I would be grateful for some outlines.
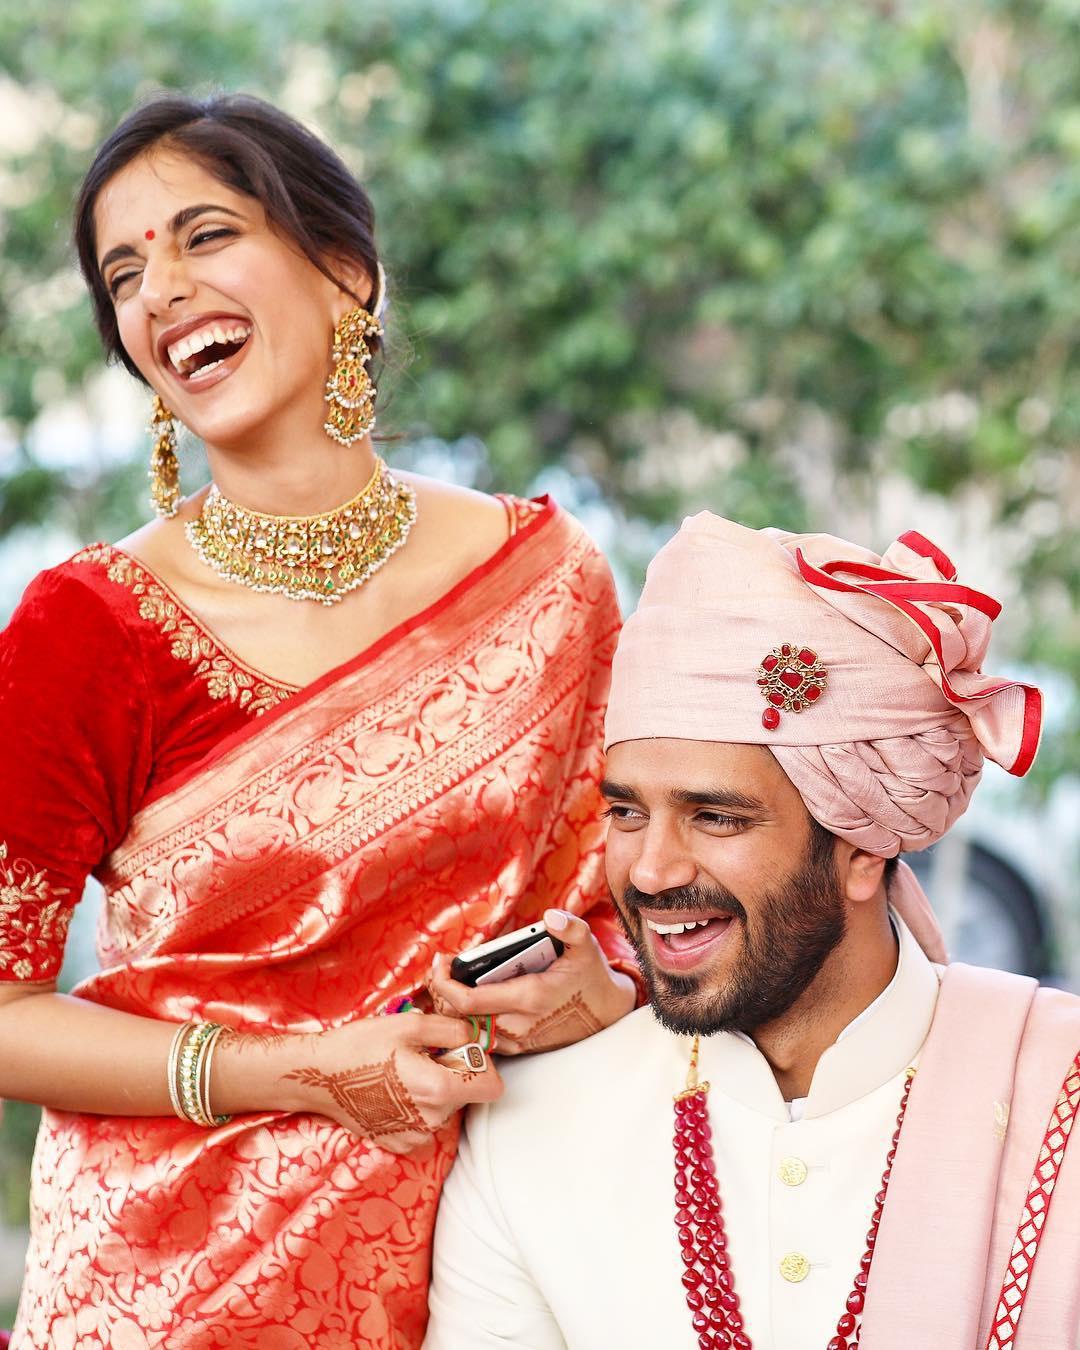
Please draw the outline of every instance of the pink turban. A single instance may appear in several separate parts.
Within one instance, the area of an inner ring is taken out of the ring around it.
[[[638,609],[623,628],[614,663],[604,744],[657,737],[767,745],[802,796],[810,812],[825,828],[867,851],[888,857],[934,844],[965,810],[986,755],[1015,775],[1025,774],[1035,757],[1041,726],[1041,695],[1034,686],[988,678],[980,672],[998,602],[956,581],[956,570],[941,550],[914,531],[903,535],[881,556],[828,535],[791,535],[772,529],[753,531],[705,512],[688,519],[650,565]],[[911,871],[905,865],[891,898],[934,959],[944,959],[940,929]]]

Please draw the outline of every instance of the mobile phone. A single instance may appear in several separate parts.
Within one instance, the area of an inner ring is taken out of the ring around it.
[[[548,968],[564,951],[564,944],[557,938],[551,936],[542,921],[500,936],[472,950],[460,954],[453,959],[450,970],[451,978],[472,987],[501,982],[528,973],[537,973]]]

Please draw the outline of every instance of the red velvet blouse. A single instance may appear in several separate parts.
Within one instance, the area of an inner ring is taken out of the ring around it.
[[[87,877],[123,838],[130,820],[149,791],[206,754],[214,744],[296,691],[252,670],[219,643],[160,580],[122,550],[95,544],[33,580],[0,640],[0,740],[5,768],[0,775],[0,981],[54,981],[60,967],[68,924]]]

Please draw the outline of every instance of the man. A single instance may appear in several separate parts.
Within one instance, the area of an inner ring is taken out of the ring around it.
[[[485,1347],[812,1350],[1005,1350],[1061,1350],[1076,1345],[1080,1323],[1080,1144],[1065,1150],[1080,1094],[1080,999],[998,972],[947,965],[934,915],[898,852],[932,845],[964,811],[987,755],[1017,775],[1031,767],[1042,719],[1039,691],[980,674],[996,602],[958,583],[948,558],[920,535],[906,535],[882,557],[830,537],[753,532],[704,513],[688,521],[651,564],[640,606],[619,640],[607,724],[608,882],[647,981],[651,1004],[571,1049],[507,1067],[504,1100],[471,1113],[467,1141],[444,1193],[436,1240],[428,1350],[481,1350]]]

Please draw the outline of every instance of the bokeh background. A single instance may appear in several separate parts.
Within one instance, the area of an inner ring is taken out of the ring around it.
[[[487,489],[552,493],[583,518],[613,561],[629,608],[648,558],[684,513],[706,506],[752,526],[827,529],[882,548],[901,530],[916,526],[950,551],[966,579],[1004,600],[994,667],[1037,675],[1050,691],[1049,726],[1033,780],[1020,786],[991,771],[956,841],[923,867],[961,953],[1077,984],[1078,749],[1080,425],[1080,0],[544,0],[187,0],[10,0],[0,10],[0,616],[9,613],[29,577],[92,539],[120,537],[146,516],[147,397],[122,370],[104,368],[69,242],[72,196],[96,144],[130,105],[161,87],[244,90],[266,96],[329,137],[371,190],[392,287],[392,354],[380,388],[391,460]],[[17,1290],[34,1110],[8,1103],[0,1135],[0,1326],[8,1324]],[[91,962],[92,896],[76,926],[66,984]],[[183,456],[186,486],[205,475],[196,445]]]

